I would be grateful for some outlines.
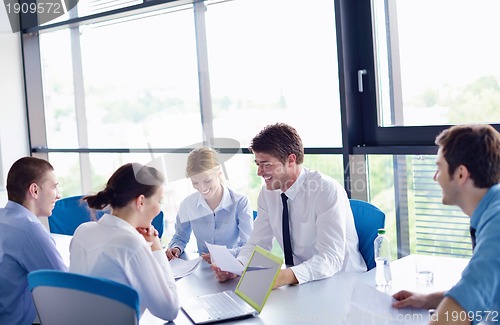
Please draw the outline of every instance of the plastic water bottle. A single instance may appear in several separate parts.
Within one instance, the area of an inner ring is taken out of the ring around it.
[[[391,255],[391,251],[390,242],[389,238],[385,235],[386,231],[385,229],[378,229],[378,235],[374,241],[374,254],[376,265],[376,282],[377,286],[387,286],[391,284],[392,279],[390,267]]]

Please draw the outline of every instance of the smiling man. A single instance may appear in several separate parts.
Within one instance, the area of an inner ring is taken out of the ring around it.
[[[27,281],[27,275],[32,271],[44,269],[68,270],[56,248],[55,243],[46,229],[37,218],[50,216],[56,201],[59,197],[56,179],[52,165],[44,160],[32,157],[24,157],[14,163],[8,173],[7,182],[8,201],[4,209],[0,209],[0,324],[31,324],[35,320],[36,312]]]
[[[304,158],[304,151],[302,141],[296,130],[287,124],[279,123],[264,128],[252,141],[250,148],[254,155],[258,175],[263,178],[265,184],[260,192],[258,200],[258,216],[254,223],[254,228],[246,245],[242,247],[238,258],[245,266],[256,244],[270,251],[275,237],[285,253],[285,262],[289,267],[280,271],[274,287],[290,284],[300,284],[329,277],[340,271],[361,272],[366,271],[366,265],[358,249],[358,239],[348,198],[346,192],[338,182],[316,171],[312,171],[302,166]],[[212,266],[219,281],[224,281],[235,276],[230,273],[221,271],[218,267]]]
[[[409,307],[430,309],[438,308],[431,318],[432,324],[470,324],[482,321],[498,323],[500,315],[500,256],[498,252],[500,245],[500,134],[490,125],[460,125],[444,130],[436,139],[436,143],[439,147],[436,162],[438,168],[433,178],[442,188],[442,202],[446,205],[457,205],[470,219],[470,226],[473,255],[457,284],[447,292],[438,292],[424,295],[406,291],[400,291],[393,296],[398,300],[393,307],[400,308]]]

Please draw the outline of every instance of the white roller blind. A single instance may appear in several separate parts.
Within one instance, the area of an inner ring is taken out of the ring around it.
[[[439,184],[432,179],[436,170],[435,156],[427,155],[429,156],[414,156],[412,160],[413,166],[414,206],[415,215],[416,249],[418,254],[427,254],[444,255],[458,257],[470,257],[472,254],[472,249],[469,230],[470,220],[457,206],[446,206],[442,204],[442,193]]]

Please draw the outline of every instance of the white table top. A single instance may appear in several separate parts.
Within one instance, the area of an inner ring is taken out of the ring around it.
[[[337,323],[351,324],[345,318],[349,305],[347,301],[357,283],[362,282],[375,288],[375,269],[362,274],[341,272],[331,278],[296,286],[285,286],[272,291],[262,312],[258,317],[240,320],[237,324],[329,324]],[[435,262],[435,282],[431,285],[420,284],[416,282],[415,261],[415,256],[410,255],[391,263],[393,278],[393,284],[385,289],[388,294],[392,294],[400,290],[405,289],[423,293],[430,292],[448,290],[457,282],[468,260],[443,257],[431,257]],[[239,279],[234,279],[228,282],[219,284],[207,263],[203,262],[195,272],[177,282],[181,302],[188,297],[196,295],[234,289]],[[146,311],[139,324],[164,324],[164,321],[157,319]],[[193,324],[181,310],[174,324]],[[417,311],[414,313],[428,317],[427,311]],[[427,324],[426,320],[413,322],[415,324]]]
[[[410,255],[390,263],[391,267],[393,282],[390,290],[392,294],[403,289],[422,293],[426,293],[449,290],[452,286],[458,282],[464,269],[469,261],[469,259],[445,257],[441,256],[426,256],[433,261],[434,283],[429,285],[418,283],[416,279],[415,263],[416,255]],[[369,273],[374,273],[376,269],[372,269]]]
[[[330,278],[297,286],[285,286],[272,291],[262,312],[258,317],[238,320],[238,324],[315,324],[313,325],[338,323],[350,324],[345,319],[349,305],[348,301],[356,284],[360,282],[375,288],[375,269],[368,272],[362,274],[341,272]],[[468,259],[462,259],[433,256],[434,264],[434,283],[430,285],[421,284],[416,282],[415,261],[415,256],[411,255],[391,262],[392,278],[393,284],[385,289],[389,295],[403,289],[424,293],[429,292],[449,290],[459,279],[462,271],[468,263]],[[181,302],[191,296],[228,290],[233,290],[238,282],[238,278],[222,283],[218,282],[206,262],[202,261],[193,273],[177,281],[178,291]],[[70,236],[52,234],[65,261],[69,264],[69,250]],[[165,324],[166,322],[152,315],[146,310],[140,321],[141,325]],[[181,309],[173,324],[193,324]],[[415,311],[415,314],[427,316],[426,311]],[[428,322],[423,320],[413,324],[425,324]]]

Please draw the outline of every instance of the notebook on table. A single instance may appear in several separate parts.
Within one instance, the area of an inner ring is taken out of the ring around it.
[[[280,270],[283,260],[260,247],[256,246],[248,263],[234,291],[225,291],[217,293],[192,297],[181,306],[184,311],[195,324],[204,324],[226,320],[257,316],[262,310]]]

